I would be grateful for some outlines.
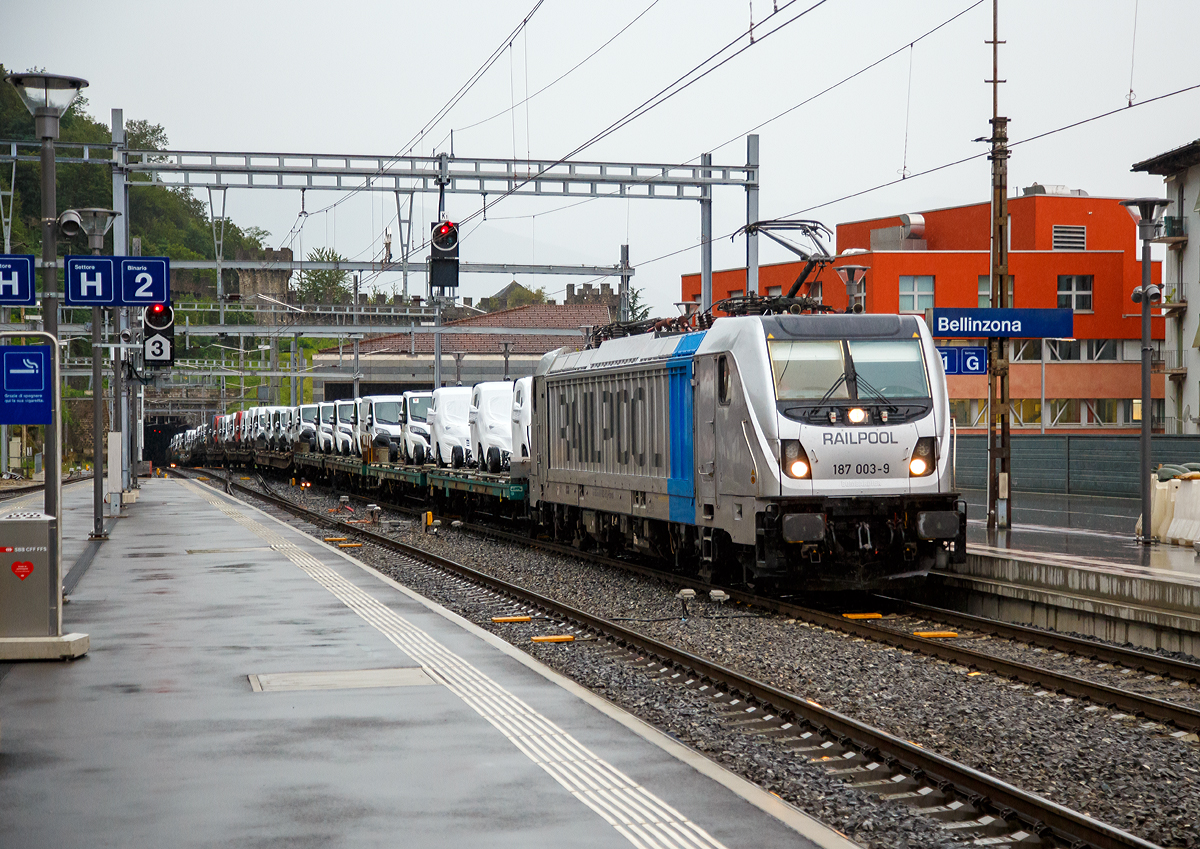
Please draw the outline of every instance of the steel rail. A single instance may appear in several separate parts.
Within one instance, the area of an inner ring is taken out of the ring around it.
[[[978,808],[989,809],[1006,821],[1019,820],[1028,830],[1074,848],[1082,843],[1102,849],[1156,849],[1155,844],[901,739],[796,694],[790,693],[602,618],[554,600],[511,583],[367,529],[319,514],[278,496],[262,492],[225,479],[226,487],[267,502],[313,523],[357,535],[373,543],[455,573],[603,635],[624,646],[633,647],[776,710],[871,757],[879,757],[911,775],[962,797]],[[170,471],[185,477],[177,468]]]
[[[0,504],[8,502],[24,496],[43,491],[45,487],[45,483],[11,488],[0,490]],[[66,486],[86,481],[92,480],[93,475],[89,473],[79,477],[70,477],[63,480],[63,486]]]
[[[929,618],[989,635],[1032,644],[1074,655],[1092,658],[1134,669],[1200,684],[1200,664],[1159,656],[1143,651],[1105,644],[1082,638],[1064,635],[1032,627],[944,609],[888,596],[877,596],[880,600],[901,611],[910,610]]]

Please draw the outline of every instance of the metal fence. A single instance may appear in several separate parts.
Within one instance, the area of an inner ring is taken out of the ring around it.
[[[1136,435],[1082,435],[1014,435],[1012,439],[1012,473],[1010,485],[1013,491],[1129,497],[1139,497],[1140,438]],[[959,435],[957,451],[957,484],[960,489],[986,489],[987,439],[985,435]],[[1163,463],[1200,462],[1200,435],[1156,435],[1152,443],[1152,461],[1154,466]]]

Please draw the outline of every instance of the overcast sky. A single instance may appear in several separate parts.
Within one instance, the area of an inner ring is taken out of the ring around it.
[[[711,150],[717,164],[745,163],[745,132],[900,48],[898,55],[757,131],[761,138],[761,218],[804,211],[828,224],[987,200],[990,164],[983,158],[835,204],[837,198],[980,152],[991,114],[991,0],[971,8],[973,0],[829,0],[771,35],[766,34],[815,3],[762,0],[609,0],[600,4],[546,0],[482,80],[413,149],[421,155],[448,149],[450,129],[459,156],[561,158],[739,36],[754,17],[757,43],[678,95],[578,155],[590,160],[683,163]],[[468,0],[452,3],[264,2],[115,2],[6,3],[0,31],[0,60],[11,71],[36,67],[89,79],[89,111],[106,124],[113,109],[165,126],[172,149],[397,155],[520,23],[537,0]],[[1016,141],[1125,105],[1132,82],[1134,104],[1200,82],[1193,46],[1200,27],[1200,3],[1176,0],[1000,0],[1001,106]],[[681,274],[699,270],[699,210],[696,202],[601,199],[567,208],[569,200],[509,198],[467,226],[461,254],[468,261],[613,264],[627,241],[639,286],[660,315],[674,314]],[[1010,163],[1010,194],[1033,182],[1063,184],[1105,196],[1162,195],[1161,178],[1130,173],[1130,164],[1200,138],[1200,90],[1134,109],[1016,148]],[[237,224],[268,229],[271,244],[305,252],[325,244],[356,260],[377,256],[396,209],[392,195],[360,193],[298,225],[300,192],[230,190],[227,213]],[[746,220],[744,191],[724,188],[715,192],[714,232],[728,235]],[[744,241],[725,237],[715,244],[715,268],[744,265]],[[490,295],[509,281],[501,276],[464,276],[463,296]],[[641,18],[591,59],[524,106],[513,108],[605,43],[641,14]],[[454,195],[447,200],[450,217],[463,219],[481,207],[478,196]],[[435,216],[436,196],[417,201],[418,236]],[[571,277],[521,278],[559,297]],[[312,214],[339,198],[334,192],[308,192],[305,207]],[[784,249],[765,243],[762,263],[789,259]],[[969,7],[968,12],[908,49],[915,39]],[[390,293],[400,278],[384,275],[377,284]]]

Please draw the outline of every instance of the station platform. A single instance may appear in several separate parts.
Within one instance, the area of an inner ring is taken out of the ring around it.
[[[963,492],[968,504],[968,555],[966,564],[954,564],[934,574],[926,591],[936,595],[935,602],[985,616],[1096,636],[1108,640],[1200,656],[1200,558],[1192,547],[1167,544],[1138,545],[1133,532],[1142,506],[1137,499],[1017,493],[1013,495],[1012,527],[1003,531],[986,529],[986,497],[982,491]]]
[[[64,489],[66,561],[96,549],[64,612],[68,628],[90,634],[90,654],[73,662],[11,664],[0,683],[0,845],[25,847],[318,846],[814,847],[852,848],[855,844],[445,609],[261,511],[192,482],[152,478],[104,543],[88,545],[91,489],[85,485]]]

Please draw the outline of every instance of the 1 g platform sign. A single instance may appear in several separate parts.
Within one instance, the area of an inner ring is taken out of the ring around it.
[[[2,372],[0,387],[0,423],[11,425],[33,425],[50,424],[52,420],[53,396],[50,356],[51,348],[47,346],[0,346],[0,368]]]
[[[938,346],[937,349],[942,360],[946,375],[982,375],[987,373],[987,348],[977,346]]]

